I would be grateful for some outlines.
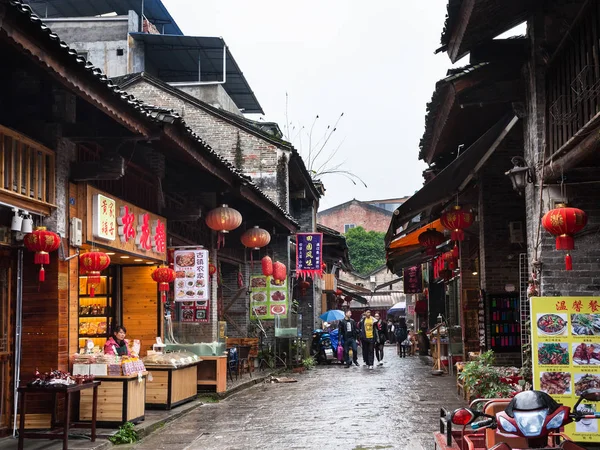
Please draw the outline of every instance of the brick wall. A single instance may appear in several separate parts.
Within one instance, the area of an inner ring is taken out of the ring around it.
[[[189,102],[167,92],[154,85],[142,80],[127,87],[127,92],[148,103],[175,110],[184,118],[187,124],[217,152],[253,179],[262,190],[281,206],[285,209],[289,209],[287,194],[288,190],[288,162],[290,151],[280,148],[266,140],[247,132],[215,115],[211,114]]]
[[[381,209],[374,209],[374,207],[369,207],[357,201],[353,201],[346,206],[334,209],[333,211],[327,211],[318,214],[318,222],[341,233],[345,233],[344,224],[353,224],[357,227],[362,227],[368,231],[387,232],[391,221],[392,213]]]

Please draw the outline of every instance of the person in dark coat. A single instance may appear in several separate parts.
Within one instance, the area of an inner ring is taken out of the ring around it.
[[[419,330],[418,334],[419,354],[425,356],[423,355],[428,355],[429,351],[430,342],[427,333],[428,329],[427,322],[423,321]]]
[[[378,340],[374,342],[375,348],[375,354],[379,365],[383,365],[384,349],[385,343],[388,338],[388,330],[386,322],[381,319],[379,313],[375,313],[374,317],[376,321],[375,326],[377,329]]]
[[[349,308],[345,314],[345,318],[339,322],[338,331],[339,329],[339,337],[343,343],[345,368],[349,368],[353,362],[355,366],[359,366],[357,359],[358,347],[357,345],[358,331],[356,323],[351,317],[351,311]],[[351,359],[348,351],[352,348],[353,353]]]
[[[397,351],[399,356],[403,358],[406,356],[406,351],[407,349],[405,341],[407,340],[408,336],[408,331],[406,323],[405,318],[400,318],[395,330],[396,331]]]

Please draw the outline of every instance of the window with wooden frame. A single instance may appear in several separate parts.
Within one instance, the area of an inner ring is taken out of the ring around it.
[[[51,150],[23,135],[11,129],[0,125],[0,194],[7,194],[11,197],[36,203],[42,206],[55,207],[55,153]],[[15,206],[28,207],[22,203]]]

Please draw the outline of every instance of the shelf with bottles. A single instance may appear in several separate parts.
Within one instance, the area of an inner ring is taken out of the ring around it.
[[[501,352],[520,351],[521,341],[521,328],[519,320],[520,316],[520,302],[518,296],[513,294],[488,295],[489,309],[489,316],[490,342],[492,350]]]

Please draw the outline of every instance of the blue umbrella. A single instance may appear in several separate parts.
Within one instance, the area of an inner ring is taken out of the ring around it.
[[[345,317],[345,313],[343,311],[339,310],[331,310],[326,312],[319,316],[319,317],[322,321],[329,322],[343,319]]]
[[[406,306],[406,302],[398,302],[391,308],[387,311],[387,315],[392,315],[401,314],[405,312]]]

